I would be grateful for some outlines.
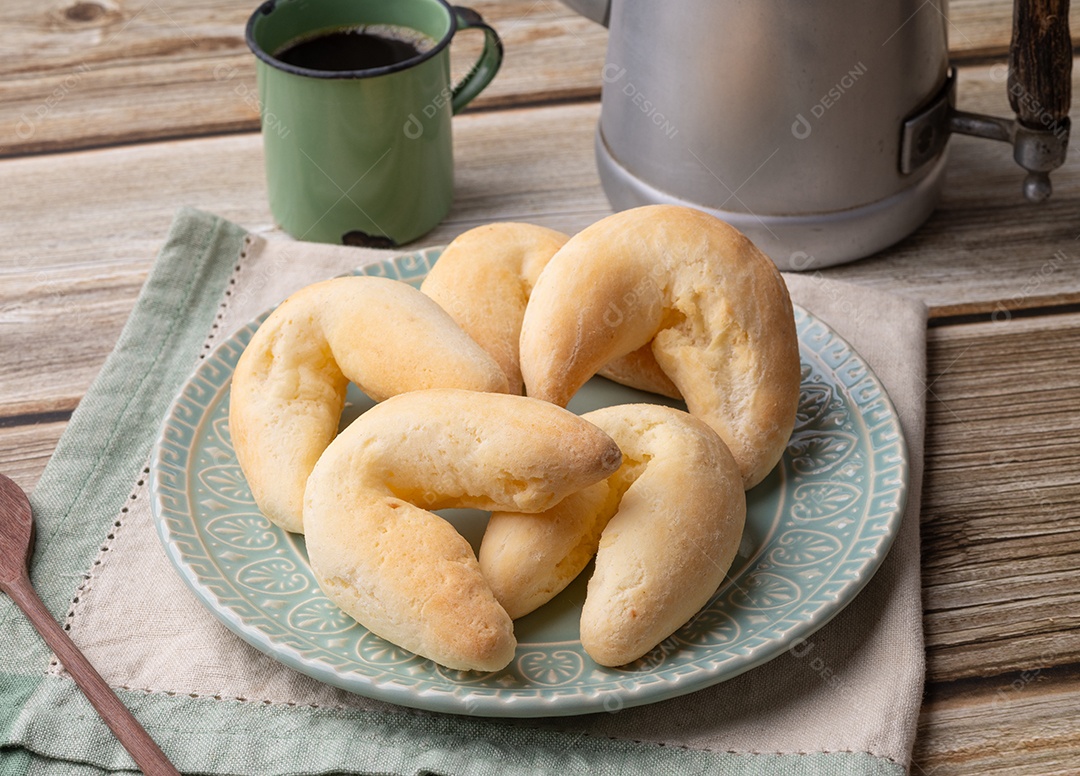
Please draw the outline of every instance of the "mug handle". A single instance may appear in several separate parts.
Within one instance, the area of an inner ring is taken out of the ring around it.
[[[496,31],[483,20],[479,13],[467,7],[455,6],[452,9],[456,17],[458,29],[482,29],[485,36],[484,48],[480,57],[465,77],[453,87],[451,105],[453,114],[457,114],[483,90],[497,74],[503,58],[503,45]]]

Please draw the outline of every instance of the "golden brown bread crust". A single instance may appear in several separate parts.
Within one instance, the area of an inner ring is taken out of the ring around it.
[[[441,305],[461,327],[497,361],[507,377],[510,393],[521,395],[522,387],[518,350],[521,322],[530,292],[541,271],[555,253],[570,238],[559,232],[532,224],[500,222],[474,228],[460,235],[447,246],[421,285],[421,290]]]
[[[630,405],[603,408],[585,416],[609,433],[622,448],[626,460],[640,469],[620,499],[617,513],[604,526],[581,617],[581,645],[596,662],[608,666],[623,665],[641,657],[691,619],[707,603],[723,581],[737,551],[745,522],[746,502],[740,470],[723,441],[707,424],[684,412],[656,405]]]
[[[505,667],[513,657],[515,645],[511,619],[495,599],[466,540],[448,523],[428,510],[456,507],[542,511],[574,492],[603,479],[619,468],[621,457],[617,444],[596,426],[561,408],[529,398],[455,390],[423,390],[395,396],[370,410],[353,423],[326,449],[308,480],[304,508],[307,548],[314,575],[328,597],[372,632],[396,644],[454,669],[491,671]]]
[[[735,555],[744,526],[746,503],[738,466],[717,434],[703,422],[677,409],[640,404],[609,407],[581,416],[608,432],[623,450],[623,466],[608,479],[577,492],[543,513],[493,512],[479,552],[480,566],[498,601],[513,618],[524,616],[562,591],[596,553],[596,568],[589,585],[580,625],[583,648],[600,664],[621,665],[636,660],[689,620],[714,595]]]
[[[616,510],[624,488],[619,488],[619,481],[624,480],[623,469],[632,469],[632,463],[624,458],[623,468],[616,475],[569,495],[553,507],[540,513],[528,513],[513,511],[494,511],[490,517],[478,555],[480,567],[496,598],[513,620],[523,617],[552,599],[577,577],[596,553],[602,530]]]
[[[320,454],[336,435],[349,379],[377,402],[400,392],[435,387],[452,387],[505,393],[506,380],[498,366],[435,302],[403,282],[378,277],[347,277],[318,283],[291,294],[260,326],[238,361],[230,389],[230,430],[237,456],[258,506],[269,519],[289,531],[303,532],[302,518],[304,485]]]
[[[736,229],[705,213],[680,206],[656,205],[619,212],[594,224],[575,236],[552,258],[535,285],[522,324],[520,344],[521,367],[528,394],[564,406],[576,391],[606,363],[649,344],[657,363],[683,396],[691,413],[707,422],[721,435],[739,464],[747,489],[762,480],[779,460],[794,426],[799,393],[800,365],[792,307],[785,284],[774,264]]]
[[[542,270],[569,238],[563,233],[536,225],[512,222],[500,222],[474,228],[458,236],[447,246],[421,285],[421,290],[441,305],[462,328],[498,362],[507,376],[510,393],[521,395],[523,384],[519,361],[520,328],[529,296]],[[602,368],[600,374],[624,385],[680,399],[678,391],[657,364],[649,348],[645,347]]]

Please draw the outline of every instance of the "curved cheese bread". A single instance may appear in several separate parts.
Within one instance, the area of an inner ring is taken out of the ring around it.
[[[459,326],[495,359],[506,375],[511,393],[522,394],[522,383],[518,355],[518,344],[521,322],[530,292],[541,271],[553,255],[569,238],[560,232],[529,224],[503,222],[477,227],[460,235],[446,247],[421,285],[421,290],[446,310]]]
[[[543,227],[524,223],[500,222],[474,228],[460,235],[446,247],[421,285],[421,290],[441,305],[459,325],[498,362],[506,375],[511,393],[522,394],[522,379],[519,362],[519,344],[521,324],[529,297],[538,277],[551,258],[569,239],[568,235]],[[648,346],[602,367],[600,374],[622,384],[680,399],[677,390],[657,364]]]
[[[618,446],[594,424],[551,404],[522,397],[454,390],[425,390],[395,396],[365,413],[328,446],[308,480],[304,508],[307,549],[314,574],[325,594],[373,633],[452,669],[493,671],[505,667],[513,657],[515,645],[511,620],[492,593],[467,542],[450,524],[429,510],[457,507],[542,512],[567,495],[607,477],[621,465]]]
[[[708,214],[680,206],[658,205],[626,210],[603,219],[571,238],[548,263],[534,287],[523,319],[520,342],[521,369],[528,394],[563,406],[584,383],[609,361],[649,345],[657,363],[682,395],[691,413],[713,427],[735,455],[747,489],[762,480],[780,459],[794,426],[800,386],[800,364],[793,312],[786,286],[774,264],[737,230]]]
[[[589,655],[601,665],[622,665],[639,658],[688,621],[715,593],[736,554],[745,521],[746,501],[738,466],[714,430],[686,413],[654,404],[610,406],[581,416],[608,432],[623,452],[623,466],[609,479],[573,494],[548,511],[538,514],[498,512],[492,514],[479,554],[480,567],[499,601],[513,618],[525,615],[560,592],[596,554],[596,564],[581,615],[581,643]]]
[[[237,457],[259,507],[270,520],[289,531],[302,532],[303,487],[318,458],[336,434],[350,379],[376,401],[407,391],[439,386],[506,393],[507,381],[496,363],[431,299],[403,282],[377,277],[345,277],[314,284],[292,294],[261,325],[239,359],[231,383],[229,426]]]

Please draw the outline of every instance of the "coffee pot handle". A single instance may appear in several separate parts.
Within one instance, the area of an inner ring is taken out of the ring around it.
[[[1012,141],[1015,161],[1028,171],[1023,187],[1026,199],[1036,202],[1046,200],[1052,190],[1048,173],[1065,162],[1070,125],[1071,79],[1073,56],[1068,20],[1069,0],[1014,0],[1013,28],[1010,48],[1008,90],[1010,105],[1017,115]]]
[[[1028,172],[1022,186],[1025,198],[1032,202],[1043,202],[1053,191],[1048,173],[1065,163],[1070,129],[1071,77],[1073,58],[1068,20],[1069,0],[1015,0],[1007,84],[1009,102],[1016,115],[1015,119],[983,115],[957,110],[954,106],[955,79],[951,71],[937,103],[904,120],[900,166],[903,173],[911,172],[943,147],[949,133],[966,134],[1011,143],[1014,160]]]
[[[1068,20],[1069,0],[1015,0],[1008,80],[1009,101],[1021,124],[1032,129],[1045,129],[1057,122],[1068,121],[1071,97],[1071,76],[1073,56]]]

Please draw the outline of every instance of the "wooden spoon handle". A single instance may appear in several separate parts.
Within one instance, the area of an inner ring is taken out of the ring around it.
[[[146,731],[123,704],[45,607],[25,575],[2,586],[29,619],[46,643],[50,647],[141,770],[148,776],[180,776],[178,772]]]

